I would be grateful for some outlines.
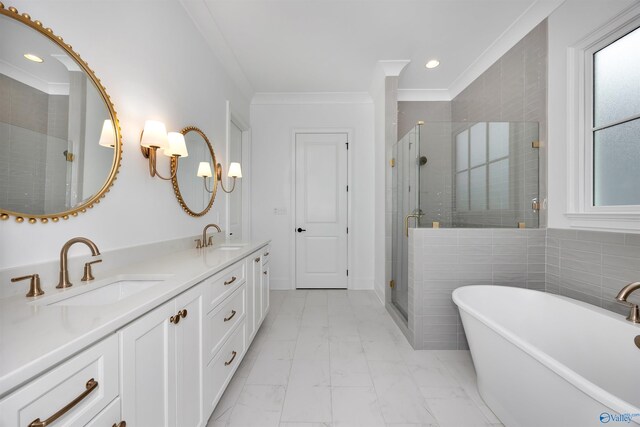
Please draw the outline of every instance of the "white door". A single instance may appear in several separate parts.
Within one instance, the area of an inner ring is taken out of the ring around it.
[[[296,288],[346,288],[348,271],[347,241],[347,169],[348,135],[344,133],[298,133],[295,137],[296,165],[295,199],[295,219],[296,251],[295,255],[296,277]]]

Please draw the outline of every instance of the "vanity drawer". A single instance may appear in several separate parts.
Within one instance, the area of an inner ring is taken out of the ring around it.
[[[119,388],[118,345],[117,335],[114,334],[32,381],[0,401],[0,426],[29,426],[38,419],[43,422],[51,418],[74,400],[79,400],[76,404],[58,417],[54,425],[59,426],[84,426],[117,397]]]
[[[229,381],[235,372],[243,357],[246,347],[246,326],[243,320],[211,362],[207,366],[205,372],[205,391],[204,396],[205,414],[212,414]]]
[[[246,285],[243,285],[224,301],[206,317],[205,334],[205,347],[208,351],[206,360],[209,361],[217,352],[223,343],[230,335],[238,323],[244,320],[246,311]]]
[[[262,256],[262,263],[263,265],[268,263],[270,259],[271,255],[271,249],[270,245],[268,245],[263,248],[259,252]]]
[[[122,421],[121,416],[121,411],[120,398],[116,398],[115,400],[110,403],[107,407],[88,423],[85,427],[111,427],[113,426],[120,427]]]
[[[212,310],[224,299],[237,289],[245,282],[246,278],[245,263],[241,261],[228,267],[221,272],[204,281],[205,285],[205,308],[207,313]]]

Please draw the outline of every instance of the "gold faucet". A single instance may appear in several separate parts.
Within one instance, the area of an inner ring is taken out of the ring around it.
[[[219,233],[223,230],[217,225],[212,223],[205,226],[203,232],[202,239],[196,239],[196,244],[197,242],[196,248],[198,249],[206,247],[213,245],[212,238],[211,236],[207,241],[207,231],[210,227],[214,227]]]
[[[82,237],[75,237],[66,242],[63,246],[60,253],[60,277],[59,282],[56,288],[61,289],[73,286],[69,279],[67,264],[68,250],[69,252],[70,247],[77,243],[83,243],[88,246],[91,250],[93,256],[101,255],[96,245],[90,240],[86,238]]]
[[[626,319],[634,323],[640,323],[640,311],[638,305],[627,301],[629,295],[640,288],[640,282],[632,282],[623,287],[616,297],[616,301],[630,305],[630,313]]]

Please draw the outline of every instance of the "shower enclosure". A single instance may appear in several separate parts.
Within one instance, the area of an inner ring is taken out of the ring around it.
[[[406,321],[408,314],[408,228],[419,227],[450,228],[538,228],[539,192],[538,122],[420,122],[392,147],[392,178],[391,275],[392,279],[391,302]]]

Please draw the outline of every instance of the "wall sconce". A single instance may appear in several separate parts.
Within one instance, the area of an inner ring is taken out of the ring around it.
[[[233,178],[233,187],[229,190],[225,189],[224,185],[221,179],[222,177],[222,167],[220,163],[216,164],[216,169],[217,179],[220,183],[222,190],[226,193],[231,193],[235,188],[237,178],[242,178],[241,166],[240,163],[232,162],[229,166],[229,171],[227,175],[229,178]]]
[[[99,145],[104,147],[111,148],[115,147],[116,140],[116,136],[115,131],[112,120],[108,119],[104,121],[104,122],[99,141]]]
[[[210,193],[213,193],[213,190],[210,190],[207,185],[207,178],[213,177],[211,167],[209,163],[210,162],[200,162],[198,167],[197,176],[200,177],[204,178],[204,182],[205,190]]]
[[[140,137],[140,143],[143,156],[149,160],[149,170],[151,177],[156,176],[164,180],[170,180],[174,178],[177,172],[178,166],[178,161],[180,157],[187,157],[188,153],[184,137],[180,132],[170,132],[167,134],[165,125],[162,122],[147,120]],[[175,158],[175,168],[170,177],[163,177],[157,170],[157,149],[161,149],[164,155],[170,157]]]
[[[219,162],[216,166],[217,181],[221,184],[220,185],[223,191],[227,193],[231,193],[235,188],[236,178],[242,178],[241,166],[238,162],[234,162],[230,164],[229,170],[228,177],[233,178],[233,187],[229,190],[225,189],[221,179],[222,177],[222,167]],[[211,165],[207,162],[200,162],[197,173],[197,177],[203,177],[204,179],[205,188],[209,193],[213,193],[213,190],[209,190],[207,183],[207,178],[212,177]]]

